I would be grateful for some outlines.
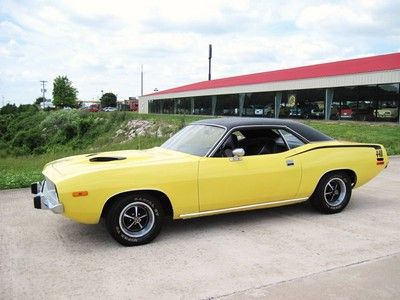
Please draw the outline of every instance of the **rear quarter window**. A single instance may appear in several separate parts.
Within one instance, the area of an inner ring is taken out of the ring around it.
[[[279,131],[284,138],[286,142],[288,145],[289,149],[291,149],[304,145],[304,142],[291,133],[285,130],[281,129]]]

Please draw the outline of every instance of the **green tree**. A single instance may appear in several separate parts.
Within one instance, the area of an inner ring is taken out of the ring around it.
[[[107,93],[103,94],[100,100],[101,101],[101,105],[103,108],[106,107],[116,107],[117,102],[117,98],[115,94],[111,93]]]
[[[46,101],[46,99],[42,97],[38,97],[38,99],[37,97],[34,103],[36,105],[40,106],[41,103]]]
[[[14,104],[7,104],[0,109],[0,114],[13,114],[18,113],[18,109],[16,105]]]
[[[72,82],[66,77],[68,76],[59,76],[54,79],[53,86],[53,104],[57,107],[66,107],[64,106],[72,107],[76,107],[77,103],[76,101],[78,92],[77,89],[72,86]]]

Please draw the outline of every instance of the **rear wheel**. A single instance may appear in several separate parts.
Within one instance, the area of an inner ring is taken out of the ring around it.
[[[116,241],[125,246],[134,246],[149,243],[158,235],[161,229],[162,222],[164,215],[163,209],[158,200],[151,195],[142,193],[144,194],[137,194],[122,196],[112,205],[106,216],[106,223],[108,231]]]
[[[323,213],[330,214],[337,213],[341,211],[346,207],[350,200],[352,190],[350,177],[346,173],[340,172],[336,172],[334,173],[330,173],[324,176],[320,181],[316,189],[313,194],[310,198],[310,201],[314,208]]]

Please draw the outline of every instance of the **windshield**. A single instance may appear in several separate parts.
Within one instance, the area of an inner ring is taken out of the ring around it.
[[[164,148],[177,151],[199,156],[205,156],[214,144],[221,138],[224,133],[225,129],[218,127],[206,125],[188,125],[181,130],[160,146]]]

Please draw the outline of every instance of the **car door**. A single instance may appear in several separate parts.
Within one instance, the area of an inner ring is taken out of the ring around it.
[[[288,150],[280,153],[244,156],[239,160],[235,160],[230,157],[205,157],[199,160],[199,166],[198,182],[199,190],[199,201],[200,211],[204,211],[228,208],[291,199],[295,198],[299,187],[301,176],[301,167],[300,162],[296,158],[286,159],[288,155]]]

